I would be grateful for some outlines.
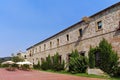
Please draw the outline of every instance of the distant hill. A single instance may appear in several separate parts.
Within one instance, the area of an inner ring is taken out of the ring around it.
[[[11,60],[12,57],[2,57],[4,58],[0,58],[0,63],[6,61]]]

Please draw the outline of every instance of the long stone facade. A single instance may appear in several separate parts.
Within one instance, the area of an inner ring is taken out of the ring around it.
[[[50,54],[52,57],[57,51],[61,57],[62,60],[65,60],[65,62],[68,62],[69,56],[69,55],[72,51],[73,50],[77,49],[78,50],[80,54],[87,56],[88,56],[88,52],[91,46],[93,47],[98,46],[99,42],[104,38],[108,40],[112,45],[114,50],[117,51],[117,52],[120,58],[120,2],[117,3],[93,15],[88,18],[90,19],[89,23],[87,23],[83,20],[75,24],[60,32],[54,35],[49,38],[45,39],[45,40],[38,43],[32,46],[27,49],[27,55],[28,53],[27,59],[31,62],[35,64],[37,64],[39,60],[40,62],[44,59]]]

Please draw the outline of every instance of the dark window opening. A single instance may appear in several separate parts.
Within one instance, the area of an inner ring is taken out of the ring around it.
[[[81,38],[83,34],[83,33],[82,29],[79,29],[79,34]]]
[[[98,21],[100,22],[97,22],[98,29],[101,29],[102,27],[102,21]]]
[[[117,30],[120,30],[120,20],[119,22],[119,26]]]
[[[66,38],[67,36],[67,41],[69,41],[69,35],[67,33]]]
[[[70,60],[71,54],[68,54],[68,60],[67,60],[69,64]]]
[[[79,55],[84,56],[85,56],[85,53],[82,53]]]
[[[31,52],[29,56],[31,57],[31,55],[32,57]]]
[[[85,51],[82,51],[78,53],[82,56],[85,56]]]
[[[62,58],[60,54],[59,57],[59,63],[61,63]]]
[[[33,66],[34,64],[34,58],[33,60]]]
[[[98,52],[93,53],[95,54],[95,65],[97,68],[100,64],[100,60],[101,62],[100,57],[100,53]]]
[[[39,46],[39,50],[41,53],[41,46]]]
[[[44,60],[44,58],[41,58],[41,62],[45,61]]]
[[[50,48],[52,48],[52,42],[50,42]]]
[[[44,50],[46,50],[46,44],[44,44]]]
[[[26,60],[26,55],[24,57]]]
[[[38,58],[35,59],[38,60]]]
[[[53,55],[51,58],[51,62],[53,63],[54,57]]]
[[[57,39],[57,46],[59,46],[59,39]]]

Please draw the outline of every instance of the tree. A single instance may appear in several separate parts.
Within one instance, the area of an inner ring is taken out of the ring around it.
[[[55,71],[59,71],[64,70],[65,63],[63,59],[63,61],[60,61],[60,58],[58,57],[60,57],[58,53],[56,53],[53,57],[53,63],[52,61],[53,68],[51,68]]]
[[[52,65],[51,56],[49,54],[47,58],[46,58],[48,69],[52,69],[53,66]]]
[[[99,43],[100,55],[101,63],[100,61],[100,66],[99,67],[104,71],[111,75],[115,75],[113,74],[117,71],[115,71],[116,66],[118,66],[118,60],[119,58],[117,54],[113,49],[112,51],[112,45],[111,44],[107,42],[108,41],[103,38],[103,40]]]
[[[38,63],[33,65],[34,69],[40,69],[41,65],[40,67],[40,61],[38,61]]]
[[[90,49],[88,53],[89,59],[89,66],[90,68],[94,68],[95,66],[95,54],[94,54],[96,50],[96,48],[94,48],[90,47]]]
[[[12,61],[16,62],[20,62],[24,61],[24,59],[17,56],[13,56],[12,59]]]
[[[74,52],[73,50],[70,57],[69,68],[69,72],[74,73],[82,73],[86,72],[86,70],[88,66],[88,59],[84,56],[79,55],[78,51],[76,49]]]
[[[49,70],[58,71],[64,70],[65,63],[63,59],[63,61],[60,61],[60,58],[58,57],[60,57],[58,53],[57,53],[51,58],[50,54],[46,59],[46,60],[42,62],[41,67],[41,69],[45,70]]]

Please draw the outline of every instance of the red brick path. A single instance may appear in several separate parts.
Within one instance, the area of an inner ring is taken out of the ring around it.
[[[101,79],[91,78],[81,77],[69,75],[59,74],[46,72],[38,71],[32,70],[34,71],[19,71],[21,70],[13,71],[8,71],[4,69],[0,69],[0,80],[99,80]]]

